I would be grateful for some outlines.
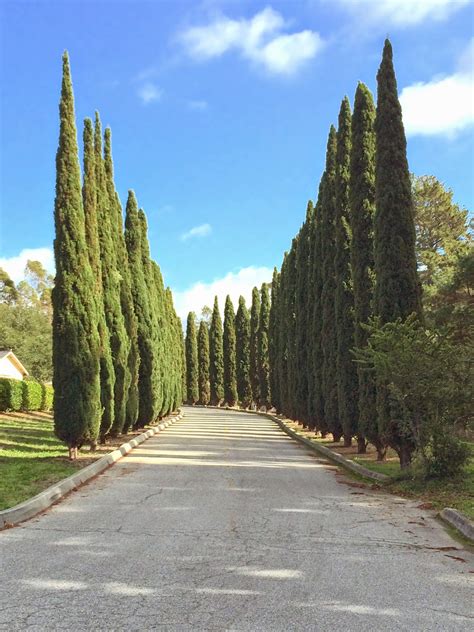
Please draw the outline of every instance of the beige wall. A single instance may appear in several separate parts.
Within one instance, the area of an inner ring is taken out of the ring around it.
[[[11,361],[8,356],[0,359],[0,377],[5,377],[18,379],[23,381],[23,375],[16,367]]]

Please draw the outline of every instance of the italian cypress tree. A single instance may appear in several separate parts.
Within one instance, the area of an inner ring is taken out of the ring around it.
[[[258,358],[259,374],[260,394],[259,405],[269,409],[271,405],[270,380],[269,338],[270,304],[270,298],[267,284],[263,283],[261,287],[261,299],[260,322],[258,333]]]
[[[87,248],[95,283],[94,294],[90,297],[97,302],[96,308],[99,314],[99,324],[98,329],[100,340],[100,378],[102,414],[101,419],[101,427],[111,428],[114,417],[114,394],[115,376],[111,352],[109,334],[106,323],[103,298],[102,279],[102,269],[97,217],[97,204],[96,175],[94,149],[94,141],[92,121],[87,117],[84,122],[84,131],[83,136],[84,152],[83,202]]]
[[[198,335],[198,344],[199,388],[199,403],[203,405],[209,404],[210,398],[209,360],[209,330],[205,321],[201,319]]]
[[[260,295],[258,290],[255,286],[252,291],[252,300],[250,316],[250,377],[252,392],[252,401],[258,404],[260,400],[259,368],[258,347],[258,335],[260,312]]]
[[[210,327],[210,388],[211,396],[210,400],[212,405],[220,405],[224,397],[224,363],[223,340],[223,333],[222,322],[219,309],[217,295],[214,302],[212,317]]]
[[[111,213],[110,217],[111,231],[116,257],[116,267],[120,285],[120,301],[128,342],[128,354],[127,363],[124,373],[123,389],[126,402],[125,407],[125,417],[122,415],[116,416],[111,431],[112,436],[127,431],[137,422],[139,398],[138,394],[139,354],[137,334],[138,325],[136,316],[134,311],[129,263],[124,234],[122,207],[115,188],[112,152],[112,141],[110,128],[106,128],[104,135],[104,162],[107,191]]]
[[[364,327],[373,313],[374,256],[373,251],[373,225],[375,209],[375,107],[371,93],[363,83],[359,83],[355,95],[352,122],[352,142],[350,172],[350,215],[352,235],[351,248],[351,262],[354,297],[355,343],[357,349],[367,346],[368,332]],[[360,364],[358,368],[359,392],[358,404],[359,418],[358,425],[359,453],[365,450],[365,437],[376,446],[379,460],[383,460],[386,451],[378,431],[376,404],[376,388],[374,375]]]
[[[324,407],[325,421],[336,442],[340,440],[342,433],[342,429],[339,421],[336,356],[337,346],[337,336],[335,318],[335,262],[334,258],[336,237],[335,232],[335,187],[336,165],[336,129],[331,125],[328,141],[326,159],[326,166],[321,204],[321,224],[322,266],[322,292],[321,296],[322,306],[322,321],[321,334],[323,362],[322,381],[324,400]]]
[[[354,346],[354,301],[351,274],[350,255],[350,215],[349,196],[351,141],[351,114],[349,100],[345,97],[340,107],[337,140],[335,188],[335,302],[336,332],[337,338],[336,359],[339,419],[342,426],[345,446],[349,446],[358,429],[358,387],[357,366],[351,353]]]
[[[196,317],[194,312],[190,312],[187,318],[186,341],[186,375],[187,403],[193,405],[198,402],[199,398],[198,363],[197,337],[196,326]]]
[[[293,419],[297,419],[297,400],[298,378],[299,372],[297,350],[296,309],[297,267],[297,262],[300,239],[299,233],[292,241],[292,246],[288,255],[286,302],[287,350],[288,350],[287,371],[286,410],[289,417]]]
[[[279,317],[278,311],[279,307],[279,296],[280,274],[275,266],[273,272],[271,290],[271,301],[269,323],[269,352],[270,374],[270,381],[271,403],[278,412],[281,406],[280,402],[278,369],[279,353],[278,337]]]
[[[140,428],[154,420],[155,410],[154,375],[154,350],[151,325],[151,309],[142,258],[142,233],[138,210],[137,202],[133,191],[129,191],[126,208],[125,237],[131,278],[133,279],[132,294],[138,326],[137,335],[140,358],[138,386],[139,403],[136,427]]]
[[[377,75],[378,93],[375,125],[376,137],[375,201],[376,205],[374,225],[375,283],[375,310],[382,323],[392,322],[398,318],[404,319],[412,313],[422,315],[420,286],[417,274],[415,250],[415,233],[413,205],[406,151],[406,142],[392,57],[392,46],[386,39],[381,64]],[[381,384],[377,394],[380,432],[387,440],[390,446],[397,451],[402,469],[409,465],[414,448],[414,441],[399,425],[400,411],[390,410],[387,391]]]
[[[252,398],[250,379],[250,320],[244,297],[239,296],[239,305],[235,319],[236,341],[236,370],[238,398],[242,407],[247,408],[250,406]]]
[[[56,156],[55,239],[54,246],[56,269],[55,285],[52,294],[53,316],[53,383],[55,391],[54,416],[55,434],[68,445],[71,458],[77,458],[77,448],[88,441],[95,442],[98,436],[101,414],[100,389],[100,349],[99,326],[100,315],[93,297],[96,285],[87,250],[74,106],[74,101],[68,54],[63,54],[63,70],[61,96],[59,108],[60,118],[59,144]]]
[[[279,392],[281,412],[288,415],[288,308],[288,265],[289,253],[285,251],[281,268],[279,289],[278,326],[277,336],[278,342],[278,361],[277,370],[279,385]]]
[[[227,295],[225,304],[224,319],[223,347],[224,353],[224,394],[225,402],[230,406],[234,406],[237,402],[238,396],[237,392],[236,369],[236,345],[235,322],[235,315],[233,305],[229,295]]]
[[[126,403],[125,375],[127,371],[127,364],[129,348],[129,341],[122,312],[120,298],[120,274],[117,268],[117,261],[115,245],[113,238],[113,211],[108,194],[104,160],[102,154],[102,134],[100,118],[96,111],[95,120],[94,142],[97,192],[97,208],[99,235],[101,254],[104,307],[107,326],[109,333],[115,377],[114,394],[114,422],[120,429],[125,425]],[[100,430],[102,441],[109,432],[112,426],[102,423]]]

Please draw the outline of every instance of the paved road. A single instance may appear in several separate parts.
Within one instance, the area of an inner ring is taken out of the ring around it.
[[[253,415],[189,408],[184,419],[136,449],[108,471],[45,514],[17,528],[0,532],[0,630],[110,630],[323,631],[472,631],[474,623],[469,586],[473,556],[460,548],[426,510],[415,509],[417,504],[352,486],[331,467],[292,441],[269,420]]]

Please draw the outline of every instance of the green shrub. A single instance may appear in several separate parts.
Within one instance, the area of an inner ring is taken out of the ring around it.
[[[36,411],[40,410],[42,401],[42,388],[40,383],[30,379],[22,381],[22,386],[23,390],[22,395],[23,395],[21,408],[25,411]]]
[[[446,478],[453,477],[460,474],[470,457],[470,449],[468,444],[461,441],[456,437],[450,434],[439,433],[435,433],[431,445],[431,454],[427,464],[427,472],[429,476],[440,478]]]
[[[53,386],[43,383],[41,386],[42,390],[41,411],[49,411],[53,408],[54,391]]]
[[[21,410],[23,398],[23,382],[20,380],[9,378],[0,378],[0,411],[16,411]]]

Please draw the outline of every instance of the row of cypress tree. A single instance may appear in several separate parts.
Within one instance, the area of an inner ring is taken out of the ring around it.
[[[355,436],[362,453],[368,441],[372,442],[383,459],[387,444],[397,451],[402,467],[409,464],[414,447],[413,439],[397,422],[397,411],[393,409],[385,387],[367,370],[355,363],[352,349],[366,346],[368,335],[365,326],[372,316],[378,316],[382,324],[406,318],[413,313],[422,319],[421,294],[416,265],[414,213],[406,151],[406,142],[393,65],[391,43],[386,40],[377,79],[378,88],[376,108],[369,90],[362,82],[357,86],[352,114],[349,100],[345,96],[340,107],[337,130],[331,125],[327,145],[325,169],[320,182],[316,203],[309,201],[305,221],[284,258],[280,271],[274,270],[270,319],[270,363],[271,401],[277,410],[323,434],[332,433],[335,442],[343,438],[347,446]]]
[[[138,207],[134,192],[129,190],[124,231],[121,202],[115,188],[110,129],[106,129],[103,137],[99,115],[95,114],[95,122],[85,118],[83,137],[84,160],[82,184],[79,159],[72,84],[68,55],[64,52],[60,113],[59,145],[56,158],[55,243],[56,278],[52,295],[53,311],[53,381],[55,392],[54,410],[55,432],[68,446],[72,457],[76,456],[78,447],[141,427],[178,408],[183,398],[185,368],[183,335],[180,321],[174,309],[171,291],[165,287],[159,267],[150,257],[145,213]]]
[[[197,327],[196,313],[190,312],[187,319],[186,336],[186,400],[188,404],[217,405],[226,404],[230,406],[239,405],[244,408],[270,406],[270,375],[269,340],[270,299],[268,285],[263,283],[260,290],[254,288],[252,294],[252,304],[250,314],[241,295],[236,314],[230,296],[226,297],[223,324],[221,317],[217,297],[215,297],[210,324],[203,318]]]

